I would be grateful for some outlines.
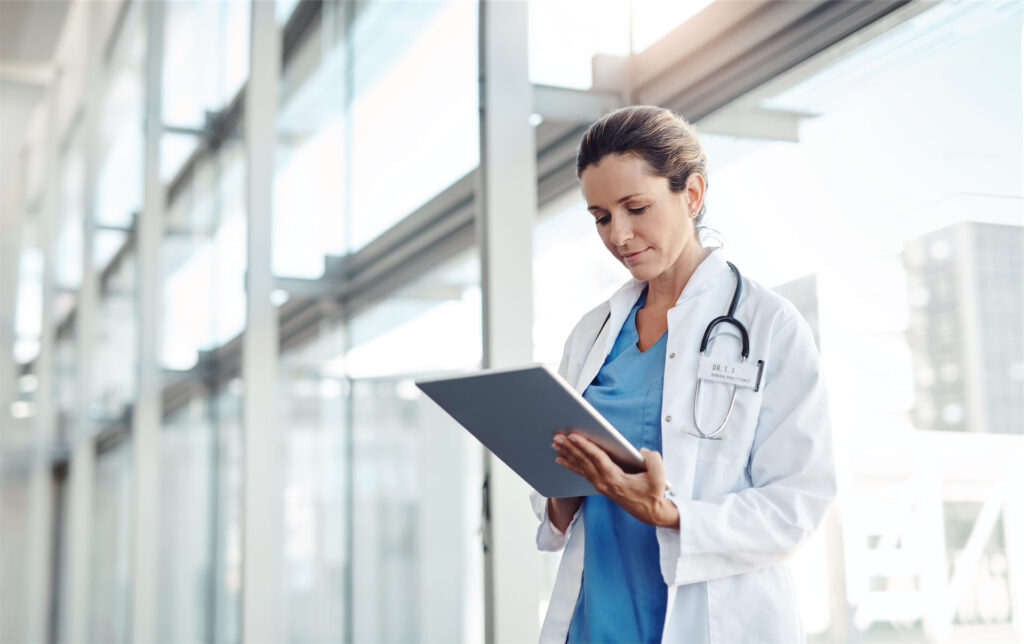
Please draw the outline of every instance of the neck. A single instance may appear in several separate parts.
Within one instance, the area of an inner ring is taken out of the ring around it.
[[[712,249],[706,249],[697,244],[692,247],[692,251],[688,252],[684,251],[677,262],[671,269],[649,281],[645,307],[650,306],[656,309],[668,309],[674,306],[697,267],[710,253]]]

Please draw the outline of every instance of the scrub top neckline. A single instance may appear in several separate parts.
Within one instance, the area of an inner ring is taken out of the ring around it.
[[[659,344],[660,344],[667,334],[667,328],[658,338],[658,339],[644,350],[640,349],[638,345],[639,341],[639,332],[637,327],[636,318],[639,311],[645,305],[648,288],[646,285],[644,289],[630,314],[629,327],[632,337],[632,341],[631,346],[636,349],[639,354],[644,355]]]

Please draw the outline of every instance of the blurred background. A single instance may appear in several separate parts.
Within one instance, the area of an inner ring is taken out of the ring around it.
[[[536,640],[559,557],[536,552],[526,487],[414,387],[413,379],[484,367],[557,361],[574,322],[630,276],[601,246],[573,174],[575,146],[588,123],[618,106],[641,103],[667,106],[696,124],[709,159],[708,222],[744,274],[790,297],[814,329],[828,381],[841,493],[824,524],[791,561],[806,629],[815,642],[1007,642],[1024,640],[1024,182],[1022,110],[1022,3],[1016,0],[870,1],[673,0],[344,2],[331,0],[1,1],[0,15],[0,642],[455,642]]]

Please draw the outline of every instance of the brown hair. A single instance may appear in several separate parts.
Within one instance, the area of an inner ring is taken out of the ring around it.
[[[577,150],[576,174],[579,179],[586,167],[599,164],[606,156],[631,154],[643,159],[656,176],[667,178],[671,192],[682,192],[690,175],[695,173],[701,176],[707,186],[707,160],[695,128],[684,119],[665,108],[647,105],[635,105],[614,110],[591,124],[583,136]],[[698,231],[707,227],[703,225],[707,202],[706,194],[694,223]]]

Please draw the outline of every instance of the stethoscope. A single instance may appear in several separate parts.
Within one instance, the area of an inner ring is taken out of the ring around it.
[[[747,329],[734,315],[743,287],[742,277],[736,266],[732,262],[726,261],[736,278],[736,284],[731,302],[727,314],[713,319],[706,328],[700,346],[700,358],[704,357],[709,345],[713,339],[711,335],[716,326],[724,323],[733,325],[740,333],[742,345],[740,364],[744,364],[749,356],[749,338]],[[721,423],[712,431],[706,432],[700,427],[698,411],[702,379],[698,377],[693,400],[693,420],[695,431],[689,431],[691,435],[701,439],[718,440],[725,438],[721,433],[725,429],[735,405],[738,385],[733,384],[731,399],[728,409]],[[610,311],[594,340],[595,345],[610,317]],[[760,371],[759,369],[755,391],[759,389],[760,379]],[[759,367],[763,368],[763,362],[759,361]]]
[[[740,333],[742,344],[740,364],[745,363],[749,355],[749,339],[747,329],[734,315],[742,291],[743,283],[742,277],[736,266],[732,262],[726,261],[728,265],[735,275],[736,283],[731,303],[727,315],[716,317],[706,328],[700,346],[700,358],[703,358],[711,340],[711,334],[716,326],[723,323],[732,324]],[[725,437],[720,435],[724,429],[734,408],[737,394],[738,385],[733,384],[732,394],[729,406],[724,418],[717,428],[709,433],[704,432],[700,427],[698,410],[702,379],[698,377],[693,400],[693,421],[695,430],[689,433],[700,439],[720,440]]]

